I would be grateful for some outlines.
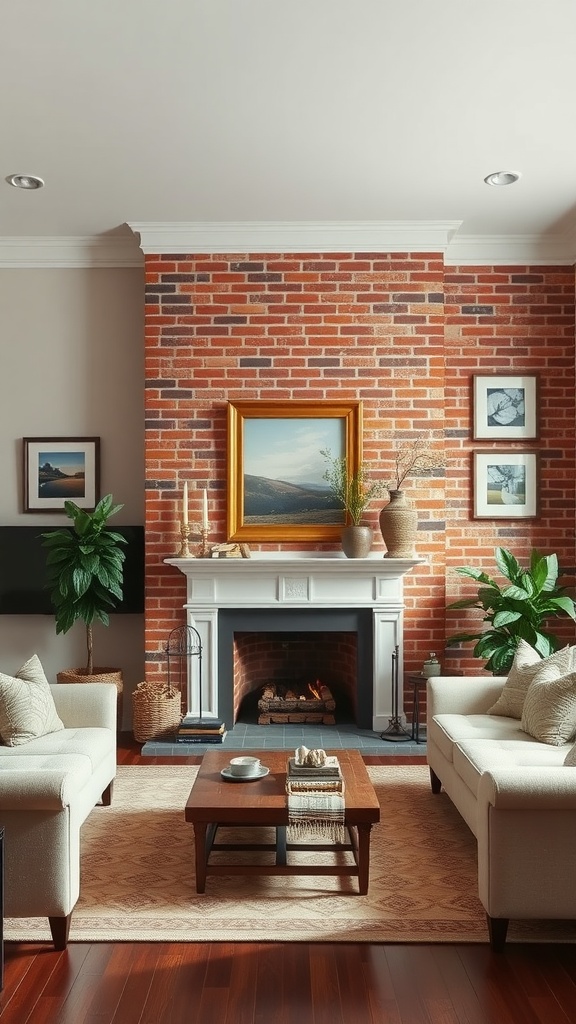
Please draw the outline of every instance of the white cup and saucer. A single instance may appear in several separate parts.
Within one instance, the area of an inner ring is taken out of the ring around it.
[[[238,756],[231,759],[229,765],[221,771],[221,775],[229,781],[249,781],[262,778],[269,773],[269,769],[261,764],[260,759],[254,756]]]

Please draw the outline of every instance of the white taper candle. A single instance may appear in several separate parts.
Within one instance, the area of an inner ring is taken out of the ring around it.
[[[202,522],[202,528],[207,531],[208,528],[208,509],[207,492],[205,488],[203,491]]]
[[[184,526],[188,526],[188,484],[186,480],[183,486],[183,498],[182,521]]]

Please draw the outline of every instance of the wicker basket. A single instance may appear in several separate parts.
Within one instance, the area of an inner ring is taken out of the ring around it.
[[[133,705],[133,733],[136,741],[144,743],[148,740],[174,734],[181,720],[181,700],[180,691],[163,684],[155,684],[145,681],[138,684],[132,695]]]

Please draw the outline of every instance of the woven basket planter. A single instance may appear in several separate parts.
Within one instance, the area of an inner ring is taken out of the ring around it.
[[[132,695],[133,707],[133,732],[136,742],[144,743],[150,739],[163,738],[174,734],[181,721],[181,696],[179,691],[162,684],[153,684],[145,681],[138,684]]]
[[[93,674],[86,674],[81,668],[64,670],[58,673],[56,678],[58,683],[70,684],[85,683],[107,683],[115,685],[117,690],[117,731],[121,730],[122,725],[123,703],[123,678],[122,671],[114,668],[102,667],[95,667]]]

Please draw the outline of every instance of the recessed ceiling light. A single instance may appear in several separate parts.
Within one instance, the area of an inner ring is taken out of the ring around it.
[[[30,190],[34,190],[42,188],[45,184],[43,179],[35,175],[23,174],[13,174],[6,177],[6,182],[14,187]]]
[[[501,171],[490,173],[485,179],[484,177],[484,182],[489,185],[498,186],[504,186],[513,184],[520,178],[520,174],[515,172]]]

